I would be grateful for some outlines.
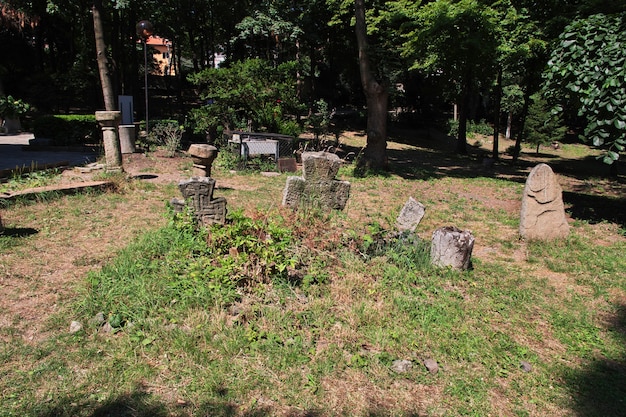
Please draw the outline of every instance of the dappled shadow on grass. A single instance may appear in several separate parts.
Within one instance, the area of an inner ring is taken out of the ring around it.
[[[38,233],[38,230],[31,228],[17,228],[9,227],[3,229],[0,233],[0,237],[3,236],[18,238],[27,237]]]
[[[250,410],[243,411],[240,406],[225,399],[218,399],[206,401],[195,406],[185,402],[168,406],[153,395],[140,389],[128,394],[122,395],[110,400],[98,403],[94,400],[86,403],[83,397],[66,397],[35,406],[39,412],[28,414],[38,417],[76,417],[80,416],[91,417],[183,417],[191,416],[230,417],[269,417],[277,415],[288,417],[319,417],[333,415],[321,410],[307,410],[295,409],[288,411],[275,409],[271,407],[258,405]],[[383,408],[376,408],[365,412],[363,416],[372,417],[385,417],[398,414],[397,410],[387,410]],[[420,417],[415,412],[401,413],[400,414],[407,417]],[[354,415],[349,412],[335,415],[343,417]]]
[[[447,177],[468,178],[486,177],[495,178],[505,178],[509,180],[524,183],[531,168],[540,163],[548,163],[554,172],[567,175],[578,179],[599,178],[608,178],[610,174],[610,167],[591,155],[576,159],[569,159],[545,153],[522,152],[517,162],[513,163],[511,156],[501,151],[499,161],[491,161],[491,152],[468,143],[467,148],[467,155],[459,155],[455,153],[457,140],[434,129],[414,130],[390,129],[389,141],[416,147],[412,149],[387,149],[388,155],[392,171],[405,179],[426,179]],[[626,170],[625,161],[618,161],[618,172],[623,174]],[[622,176],[613,180],[626,183],[626,177]]]
[[[609,331],[614,332],[621,341],[624,348],[620,358],[599,358],[582,365],[581,369],[571,370],[563,377],[575,401],[574,410],[578,416],[583,417],[626,416],[626,355],[624,351],[626,347],[626,306],[621,306],[609,326]]]
[[[618,224],[621,228],[626,228],[626,213],[623,208],[626,207],[626,199],[612,198],[611,197],[585,194],[565,191],[563,195],[564,202],[567,207],[567,212],[575,219],[586,221],[592,224],[599,223],[605,221]]]
[[[153,396],[143,391],[135,391],[129,394],[122,395],[116,398],[99,403],[92,402],[85,404],[84,397],[78,398],[67,397],[59,398],[53,403],[49,403],[38,406],[40,411],[34,415],[38,417],[68,417],[72,416],[101,417],[163,417],[175,415],[188,415],[188,413],[172,414],[167,411],[165,405],[155,400]]]

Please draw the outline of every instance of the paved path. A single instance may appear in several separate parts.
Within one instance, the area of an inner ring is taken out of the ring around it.
[[[57,151],[48,149],[39,151],[33,150],[29,150],[29,140],[34,138],[34,135],[29,133],[24,133],[13,135],[0,135],[0,171],[10,169],[21,168],[35,166],[42,166],[48,164],[57,164],[62,162],[66,162],[72,166],[82,166],[95,161],[98,155],[92,152],[74,151],[69,151],[63,150]]]

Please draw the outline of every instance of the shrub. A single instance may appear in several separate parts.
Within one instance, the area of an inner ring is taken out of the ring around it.
[[[486,136],[493,135],[493,127],[487,124],[483,118],[478,123],[471,121],[467,121],[467,126],[466,133],[468,137],[472,137],[475,134],[480,134]],[[459,121],[451,119],[448,122],[448,135],[454,137],[458,136]]]
[[[36,118],[33,122],[33,132],[36,138],[48,138],[52,140],[52,144],[58,146],[67,146],[74,145],[95,144],[100,143],[100,131],[94,115],[48,115]]]
[[[283,125],[284,121],[290,119],[290,115],[298,114],[302,107],[297,97],[296,84],[297,62],[284,62],[277,66],[259,59],[251,59],[246,61],[234,62],[227,68],[209,68],[190,76],[189,80],[199,89],[201,100],[206,104],[190,111],[189,117],[196,133],[213,134],[215,129],[220,126],[227,130],[241,130],[249,128],[254,131],[265,131],[277,133],[286,129],[293,130],[293,125]]]
[[[30,110],[30,105],[22,100],[20,99],[16,99],[10,95],[8,96],[0,96],[0,117],[13,119],[18,118],[22,115],[26,113]]]
[[[168,153],[169,156],[174,156],[180,148],[182,137],[185,131],[185,127],[180,125],[176,120],[162,120],[155,123],[150,130],[147,139],[147,144],[149,148],[156,146],[163,146]]]

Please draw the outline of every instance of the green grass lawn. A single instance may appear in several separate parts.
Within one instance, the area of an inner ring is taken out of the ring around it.
[[[385,176],[355,178],[344,168],[339,176],[352,182],[352,195],[345,212],[326,213],[314,208],[293,212],[278,205],[286,177],[243,176],[215,169],[217,180],[245,185],[216,191],[228,199],[231,223],[197,231],[187,215],[173,215],[162,205],[163,222],[145,230],[76,281],[72,298],[61,300],[57,310],[43,325],[45,336],[30,342],[20,335],[18,317],[0,327],[0,416],[564,416],[624,416],[626,396],[626,246],[623,225],[575,219],[568,239],[549,243],[520,241],[517,232],[519,213],[515,207],[523,187],[518,180],[485,176],[440,176],[421,170],[393,172]],[[435,228],[450,224],[473,231],[477,241],[471,270],[463,272],[433,268],[429,263],[429,237]],[[66,223],[76,234],[80,224],[68,221],[67,216],[84,216],[82,228],[94,227],[84,213],[106,203],[129,208],[133,193],[62,197],[61,206],[73,209],[56,213],[47,236],[54,236],[54,225]],[[417,229],[420,240],[381,243],[410,194],[427,206],[427,215]],[[20,251],[30,256],[44,233],[30,236],[0,236],[0,253],[12,264],[0,271],[8,277]],[[396,360],[409,360],[413,366],[404,373],[393,370]],[[7,209],[34,213],[43,202]],[[428,358],[438,362],[438,372],[432,374],[423,364]],[[81,321],[83,329],[71,335],[68,331],[71,320]],[[156,193],[155,189],[133,185],[144,194]],[[98,312],[109,326],[105,333]]]

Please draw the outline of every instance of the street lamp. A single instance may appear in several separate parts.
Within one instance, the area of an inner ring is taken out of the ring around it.
[[[147,41],[149,37],[153,34],[153,26],[151,22],[147,20],[140,20],[136,25],[136,33],[143,43],[144,57],[144,85],[145,107],[146,134],[149,130],[149,126],[148,95],[148,71],[147,48]]]

